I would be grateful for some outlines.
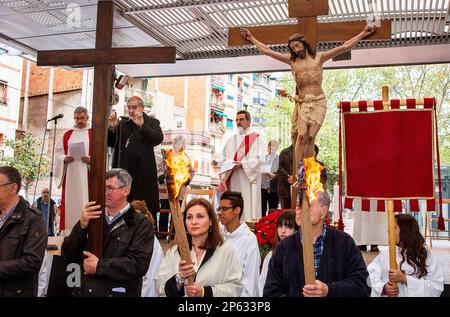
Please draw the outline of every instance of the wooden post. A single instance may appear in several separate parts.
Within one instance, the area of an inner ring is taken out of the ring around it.
[[[305,279],[305,285],[310,285],[315,283],[314,253],[313,251],[312,228],[309,207],[310,207],[308,199],[306,195],[306,191],[303,191],[302,203],[301,216],[301,225],[302,241],[303,259]]]
[[[192,264],[192,260],[191,258],[190,251],[186,235],[185,227],[183,221],[183,217],[179,203],[178,199],[169,202],[172,204],[171,209],[173,210],[172,215],[173,222],[176,234],[176,242],[178,246],[178,249],[180,253],[181,259],[186,261],[188,264]],[[191,275],[188,279],[188,284],[192,284],[194,281],[194,277]]]
[[[387,203],[388,230],[389,254],[390,270],[397,270],[396,253],[396,241],[395,226],[394,209],[394,205],[393,200],[388,200]],[[386,110],[389,106],[389,91],[387,86],[382,86],[382,92],[383,108]],[[394,283],[395,288],[397,285],[397,283]]]
[[[104,208],[105,204],[106,160],[107,134],[108,121],[107,123],[108,114],[111,108],[110,99],[112,83],[112,74],[111,65],[105,64],[94,66],[94,81],[93,98],[95,106],[95,110],[92,117],[92,126],[97,128],[92,129],[91,144],[91,156],[89,174],[89,201],[95,201]],[[110,2],[98,1],[97,18],[96,41],[96,48],[110,48],[112,44],[112,35],[114,11],[114,3]],[[98,257],[102,258],[103,240],[103,217],[98,218],[89,222],[88,233],[89,237],[88,242],[89,250]]]

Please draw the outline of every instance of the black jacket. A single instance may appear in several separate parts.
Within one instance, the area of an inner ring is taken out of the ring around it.
[[[79,296],[92,296],[96,297],[119,296],[130,296],[137,297],[141,296],[142,282],[142,278],[148,270],[153,250],[154,231],[146,217],[136,212],[132,207],[122,215],[109,233],[104,236],[103,254],[97,265],[96,275],[84,275],[84,271],[81,267],[81,288],[74,288],[74,295]],[[70,235],[64,239],[62,247],[62,256],[67,263],[79,263],[82,267],[83,257],[83,251],[87,249],[87,229],[82,229],[79,222],[74,227]]]
[[[319,266],[317,279],[327,284],[329,289],[328,293],[328,297],[361,297],[370,296],[371,290],[367,283],[369,276],[366,266],[360,251],[356,246],[354,240],[346,233],[327,227],[327,231],[325,239],[324,247]],[[271,259],[263,294],[264,297],[275,297],[280,296],[297,297],[302,296],[302,290],[305,283],[303,264],[303,255],[300,233],[298,232],[279,243],[274,254]]]
[[[279,167],[276,173],[278,182],[277,187],[278,185],[278,193],[279,197],[290,197],[291,195],[290,185],[287,180],[289,175],[292,175],[293,159],[293,147],[292,145],[282,150],[279,156]]]
[[[38,280],[38,274],[40,270],[44,256],[47,243],[47,234],[46,225],[40,212],[30,207],[28,203],[20,196],[20,200],[15,209],[0,229],[0,298],[3,297],[37,296]]]
[[[159,192],[157,180],[157,169],[154,151],[154,147],[160,144],[163,140],[163,134],[160,126],[160,122],[156,118],[150,117],[143,113],[144,123],[142,127],[138,127],[132,120],[121,120],[116,130],[109,130],[108,135],[108,147],[114,147],[114,152],[112,166],[114,168],[120,167],[128,171],[133,179],[130,194],[128,198],[130,202],[134,200],[145,200],[148,208],[156,220],[156,215],[159,211]]]

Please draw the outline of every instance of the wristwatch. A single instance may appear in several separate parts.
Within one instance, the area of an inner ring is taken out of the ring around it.
[[[175,276],[176,282],[176,283],[180,286],[184,285],[185,281],[185,279],[182,279],[179,274],[178,272]]]

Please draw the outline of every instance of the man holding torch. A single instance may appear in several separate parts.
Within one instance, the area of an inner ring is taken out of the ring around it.
[[[304,159],[304,168],[300,167],[298,180],[306,182],[301,186],[296,211],[296,222],[301,227],[300,231],[280,242],[277,247],[277,251],[273,256],[269,268],[263,295],[265,297],[285,296],[294,297],[302,296],[307,297],[370,296],[370,288],[367,283],[369,275],[365,264],[360,252],[352,238],[346,233],[332,228],[324,224],[330,205],[330,197],[321,184],[321,165],[313,158]]]

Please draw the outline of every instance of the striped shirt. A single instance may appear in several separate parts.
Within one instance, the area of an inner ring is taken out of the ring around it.
[[[13,206],[13,207],[5,212],[4,212],[0,214],[0,228],[2,228],[3,224],[7,221],[9,217],[13,212],[17,206],[20,200]]]

